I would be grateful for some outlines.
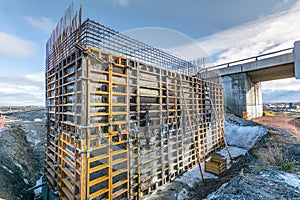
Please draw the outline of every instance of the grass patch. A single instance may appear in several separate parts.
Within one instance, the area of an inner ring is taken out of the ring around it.
[[[257,153],[257,156],[260,160],[263,166],[267,168],[270,167],[278,169],[285,171],[294,171],[297,167],[297,162],[293,159],[288,158],[284,152],[283,153],[282,149],[277,146],[271,145],[273,146],[268,146],[265,151],[261,151]]]
[[[263,110],[263,116],[268,116],[266,117],[271,116],[276,116],[276,113],[272,111],[265,110],[264,112]]]

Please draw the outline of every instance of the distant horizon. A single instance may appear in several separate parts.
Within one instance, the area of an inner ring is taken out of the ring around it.
[[[273,103],[300,103],[300,90],[262,90],[262,95],[263,95],[262,99],[262,103],[264,104]],[[0,104],[0,108],[3,107],[31,107],[29,106],[36,107],[46,107],[46,105],[44,104],[30,104],[26,105],[14,104]],[[268,98],[274,99],[272,100],[268,100]],[[289,93],[292,95],[287,95]],[[295,97],[293,98],[291,100],[291,97]]]

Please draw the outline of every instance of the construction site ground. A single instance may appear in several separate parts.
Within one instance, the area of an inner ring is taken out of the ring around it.
[[[170,183],[157,190],[158,191],[147,199],[237,199],[300,199],[300,148],[299,129],[293,125],[299,124],[299,119],[291,117],[265,117],[254,119],[257,123],[250,121],[240,119],[233,116],[226,116],[225,130],[234,134],[224,136],[229,140],[230,151],[234,158],[234,164],[224,173],[218,177],[212,174],[204,173],[206,178],[203,184],[197,167],[182,175]],[[34,199],[34,192],[27,193],[26,190],[35,185],[43,170],[45,129],[43,121],[44,114],[43,110],[39,110],[30,112],[17,114],[9,117],[5,128],[0,129],[0,143],[1,147],[0,156],[0,197],[7,200],[16,199]],[[281,163],[274,162],[274,155],[284,158]],[[219,153],[226,156],[227,152],[223,150]],[[246,155],[248,146],[252,146]],[[230,161],[227,155],[227,161]],[[291,131],[293,128],[296,132]]]
[[[188,200],[209,199],[292,199],[300,199],[300,146],[299,129],[293,129],[298,132],[292,132],[293,125],[299,123],[294,117],[264,117],[255,119],[256,122],[244,120],[230,116],[226,117],[225,129],[231,129],[227,126],[235,126],[236,133],[239,140],[243,140],[239,134],[245,133],[245,137],[249,134],[246,127],[258,127],[265,128],[267,131],[249,150],[247,154],[237,156],[233,155],[234,159],[234,164],[225,172],[217,177],[209,177],[205,179],[203,184],[200,178],[199,171],[195,170],[194,174],[186,180],[182,182],[180,177],[173,182],[165,186],[149,197],[150,200],[159,199],[184,199]],[[243,146],[241,143],[236,146]],[[274,124],[266,122],[276,122]],[[236,154],[233,150],[232,154]],[[186,176],[184,173],[182,176]]]
[[[271,116],[266,116],[253,119],[252,120],[263,125],[269,126],[285,130],[295,135],[296,135],[296,137],[300,138],[300,114],[296,114],[294,115],[287,116],[283,115]]]

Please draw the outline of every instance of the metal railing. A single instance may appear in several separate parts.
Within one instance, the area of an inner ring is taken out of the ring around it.
[[[252,61],[256,61],[261,60],[261,58],[272,55],[285,52],[293,52],[293,49],[295,48],[286,48],[288,49],[284,49],[268,53],[259,55],[257,56],[250,57],[243,59],[238,60],[226,63],[221,64],[214,66],[206,68],[199,72],[207,71],[211,71],[217,69],[227,68],[232,66],[232,64],[235,64],[243,62],[244,63],[249,63],[245,61],[247,61],[251,62]]]

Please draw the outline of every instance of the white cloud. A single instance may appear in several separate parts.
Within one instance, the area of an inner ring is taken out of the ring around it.
[[[43,32],[47,34],[51,34],[51,33],[55,27],[55,23],[49,18],[45,17],[36,18],[30,17],[25,17],[26,22],[32,26]]]
[[[288,78],[290,79],[285,79],[270,81],[263,82],[262,85],[263,90],[275,90],[273,89],[280,90],[300,90],[300,80],[296,80],[295,78]]]
[[[0,100],[0,105],[5,106],[20,106],[33,105],[37,105],[44,106],[45,102],[44,104],[43,98],[37,98],[36,96],[26,93],[6,93],[0,92],[1,99]]]
[[[276,13],[264,18],[226,30],[205,38],[200,39],[200,45],[211,55],[215,55],[217,64],[241,59],[253,56],[286,48],[293,47],[293,42],[300,39],[300,26],[297,24],[300,20],[300,2],[297,2],[293,8],[285,12]]]
[[[30,74],[25,75],[24,77],[28,78],[30,80],[34,81],[43,82],[45,78],[45,73],[41,72],[40,73]]]
[[[127,5],[128,4],[128,0],[119,0],[119,3],[122,5]]]
[[[195,41],[191,41],[189,44],[175,47],[169,49],[170,51],[175,52],[179,55],[185,59],[190,61],[195,60],[200,58],[204,58],[208,57],[208,55],[206,51]]]
[[[0,56],[2,56],[14,58],[31,58],[35,56],[37,52],[37,46],[34,42],[27,40],[24,39],[14,35],[3,32],[0,31]]]
[[[279,12],[285,10],[290,7],[296,2],[298,1],[296,0],[283,0],[277,4],[273,9],[274,12]]]
[[[298,1],[290,10],[282,12],[278,12],[266,17],[261,18],[255,21],[231,28],[213,35],[198,39],[199,43],[203,48],[215,61],[214,65],[225,63],[263,54],[280,50],[292,47],[295,41],[300,40],[300,28],[299,24],[300,20],[300,1]],[[276,89],[291,90],[300,89],[300,82],[294,78],[292,79],[286,79],[262,83],[262,89],[265,90]]]
[[[129,2],[129,0],[106,0],[112,3],[113,5],[118,6],[127,6]]]
[[[0,105],[43,105],[45,100],[44,99],[44,81],[42,73],[39,73],[35,74],[30,74],[22,76],[10,75],[12,76],[0,76]]]

